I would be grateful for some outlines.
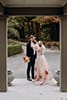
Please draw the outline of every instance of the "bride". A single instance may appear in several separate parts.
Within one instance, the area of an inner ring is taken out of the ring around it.
[[[36,64],[35,69],[35,84],[37,84],[41,85],[49,83],[49,81],[52,81],[55,85],[57,83],[55,79],[54,79],[48,64],[44,55],[44,54],[46,50],[45,46],[44,46],[42,41],[38,41],[40,42],[37,42],[34,46],[32,42],[31,44],[31,46],[37,53],[37,57],[36,62],[35,66]]]

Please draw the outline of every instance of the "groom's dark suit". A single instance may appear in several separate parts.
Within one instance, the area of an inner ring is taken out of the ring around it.
[[[27,70],[27,79],[30,79],[30,71],[31,69],[32,79],[34,79],[34,67],[35,63],[36,53],[34,55],[34,51],[32,47],[31,46],[31,41],[30,41],[27,43],[26,54],[29,58],[30,56],[30,62],[28,63]]]

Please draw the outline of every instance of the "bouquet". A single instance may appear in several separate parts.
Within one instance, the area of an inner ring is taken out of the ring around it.
[[[30,61],[30,57],[26,56],[22,58],[24,59],[23,60],[25,63]]]

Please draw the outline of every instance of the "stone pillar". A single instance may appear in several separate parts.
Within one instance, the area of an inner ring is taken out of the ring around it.
[[[6,50],[7,52],[6,48],[7,50],[6,43],[6,38],[7,40],[6,35],[6,17],[0,16],[0,92],[6,92],[7,90],[7,66],[6,68],[7,64],[7,55]]]
[[[67,92],[67,16],[63,16],[61,19],[61,87],[60,85],[61,92]]]

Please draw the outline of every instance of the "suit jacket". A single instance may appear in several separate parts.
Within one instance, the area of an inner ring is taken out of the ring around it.
[[[34,56],[34,51],[32,47],[31,46],[31,42],[30,40],[27,44],[26,49],[26,54],[27,56],[32,58],[32,57],[36,58],[36,52]]]

